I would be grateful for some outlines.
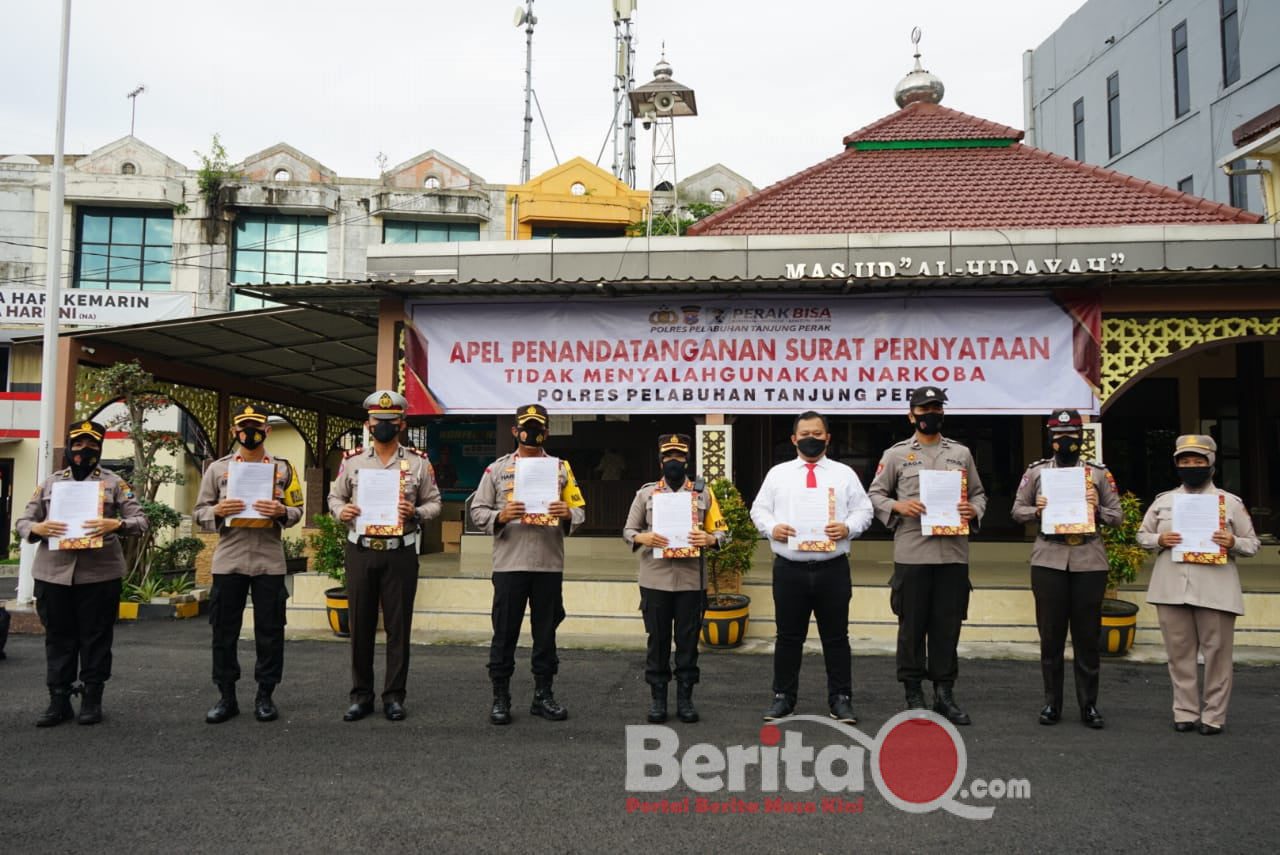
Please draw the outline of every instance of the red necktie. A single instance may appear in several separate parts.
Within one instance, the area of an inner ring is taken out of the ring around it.
[[[808,462],[804,464],[808,470],[806,477],[806,488],[814,488],[818,487],[815,470],[817,463],[815,462]]]

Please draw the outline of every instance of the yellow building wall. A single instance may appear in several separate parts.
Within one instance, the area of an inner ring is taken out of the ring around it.
[[[531,239],[534,226],[562,224],[582,228],[622,227],[645,219],[650,193],[632,189],[609,173],[578,156],[571,160],[539,175],[522,185],[510,185],[507,189],[507,217],[515,217],[517,239]],[[586,190],[582,195],[574,195],[571,188],[580,182]]]

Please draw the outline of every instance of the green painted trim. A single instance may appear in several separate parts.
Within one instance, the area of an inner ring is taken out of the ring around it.
[[[960,139],[956,140],[938,139],[879,141],[854,141],[846,147],[860,151],[919,149],[954,149],[977,148],[1000,148],[1012,146],[1017,140],[1009,138],[989,138],[987,139]]]

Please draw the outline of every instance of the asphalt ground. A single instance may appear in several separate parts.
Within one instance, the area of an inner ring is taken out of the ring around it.
[[[642,724],[648,698],[640,652],[563,650],[556,695],[571,711],[567,722],[552,723],[529,716],[528,648],[520,648],[512,726],[488,725],[489,694],[483,647],[414,647],[405,722],[389,723],[380,714],[355,724],[342,722],[348,688],[347,647],[341,642],[298,641],[287,644],[285,681],[276,692],[282,719],[260,724],[251,716],[252,682],[241,682],[242,715],[223,725],[208,726],[202,716],[217,694],[209,682],[209,626],[200,620],[119,625],[104,724],[36,729],[32,723],[47,701],[41,636],[11,636],[0,672],[0,852],[412,852],[600,852],[713,851],[747,852],[960,851],[1275,851],[1280,667],[1238,667],[1227,730],[1215,738],[1172,731],[1168,672],[1161,666],[1105,661],[1100,706],[1109,724],[1103,732],[1085,729],[1070,709],[1057,727],[1039,726],[1039,666],[1027,662],[964,660],[956,693],[976,723],[961,729],[969,764],[963,783],[1026,780],[1028,799],[963,798],[967,804],[995,807],[988,821],[967,820],[943,811],[907,814],[884,800],[865,761],[863,789],[842,796],[857,812],[823,813],[820,791],[763,793],[760,775],[748,769],[744,792],[707,794],[712,801],[763,806],[770,796],[819,806],[816,814],[754,813],[691,814],[627,813],[627,797],[676,802],[699,795],[681,785],[666,793],[627,793],[626,726]],[[761,713],[769,701],[769,656],[704,653],[698,724],[670,724],[682,743],[756,746],[761,744]],[[854,655],[858,728],[871,737],[902,706],[891,659]],[[805,656],[799,713],[825,714],[820,657]],[[828,725],[792,723],[781,728],[816,748],[850,742]],[[241,663],[251,675],[252,645],[241,642]]]

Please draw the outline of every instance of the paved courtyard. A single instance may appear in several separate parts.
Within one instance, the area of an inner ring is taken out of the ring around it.
[[[352,725],[341,721],[347,692],[346,645],[319,640],[288,643],[285,682],[276,693],[283,717],[273,724],[258,724],[247,711],[253,684],[241,683],[242,716],[216,728],[203,723],[203,712],[216,696],[209,682],[208,626],[202,620],[121,625],[117,631],[115,675],[106,692],[107,720],[101,726],[35,729],[32,722],[45,703],[42,638],[11,636],[0,674],[0,805],[4,851],[18,853],[100,851],[294,852],[513,851],[589,852],[691,851],[814,852],[948,850],[981,852],[1148,850],[1274,851],[1280,667],[1239,667],[1227,732],[1218,738],[1175,734],[1169,726],[1169,685],[1163,665],[1105,662],[1101,703],[1109,728],[1090,732],[1069,716],[1056,728],[1038,726],[1038,665],[1024,661],[964,661],[957,693],[976,723],[960,730],[969,760],[964,784],[1027,781],[1029,798],[964,798],[966,804],[995,807],[989,821],[970,821],[940,810],[921,816],[900,811],[883,798],[865,761],[862,791],[843,794],[844,813],[823,813],[820,793],[762,793],[759,774],[748,771],[744,792],[705,794],[733,810],[755,803],[761,813],[698,814],[696,794],[682,785],[663,793],[627,793],[626,725],[642,724],[647,698],[640,652],[564,651],[556,694],[572,711],[567,723],[545,723],[526,714],[532,680],[523,672],[515,680],[517,721],[504,729],[486,724],[489,691],[479,647],[414,647],[406,721],[395,725],[378,716]],[[758,746],[770,680],[767,655],[704,654],[698,725],[671,724],[682,743]],[[855,703],[862,731],[871,737],[901,706],[890,659],[855,653]],[[823,714],[820,658],[808,656],[802,676],[800,712]],[[814,748],[850,744],[835,728],[812,723],[786,725]],[[627,813],[627,797],[689,804],[691,814]],[[794,805],[815,804],[815,815],[767,812],[775,795]],[[251,674],[251,645],[242,642],[242,663]]]

